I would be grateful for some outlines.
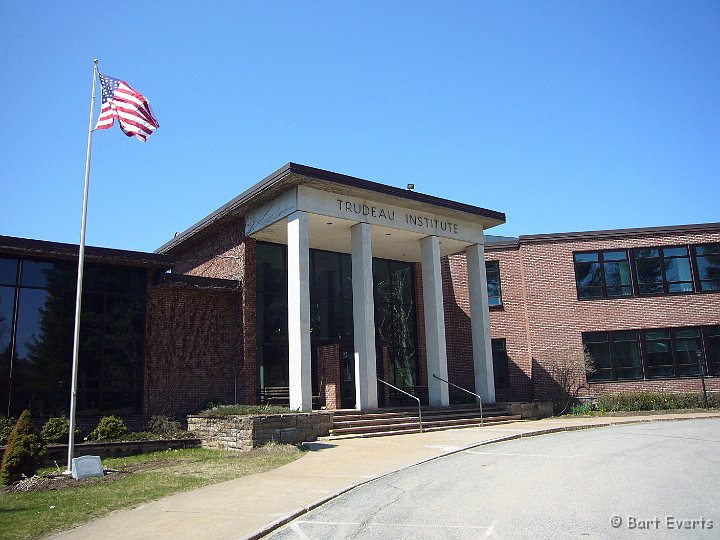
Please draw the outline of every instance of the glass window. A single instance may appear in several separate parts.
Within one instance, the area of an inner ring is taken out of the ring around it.
[[[685,329],[677,329],[674,331],[675,337],[675,355],[678,367],[678,376],[696,376],[700,374],[699,369],[699,361],[698,354],[702,354],[702,346],[699,328],[687,328]]]
[[[705,354],[707,361],[707,365],[710,369],[710,375],[720,376],[720,325],[717,326],[711,326],[707,328],[706,335],[706,347]]]
[[[637,379],[642,378],[641,356],[640,352],[639,331],[617,331],[611,333],[612,343],[612,356],[616,365],[617,379]]]
[[[575,261],[575,269],[577,288],[579,298],[591,298],[603,296],[601,268],[599,257],[599,253],[577,253],[574,255]]]
[[[686,246],[645,249],[634,249],[635,263],[639,294],[685,293],[694,291],[689,252]]]
[[[509,388],[509,382],[508,359],[506,348],[506,341],[503,337],[502,339],[491,339],[495,387],[499,389],[504,389]]]
[[[699,282],[699,290],[704,291],[720,291],[720,243],[715,244],[711,244],[696,246],[695,249]]]
[[[587,374],[588,381],[603,381],[612,379],[612,367],[610,349],[609,332],[589,332],[582,335],[584,347],[593,364],[595,371]]]
[[[639,249],[635,251],[635,268],[637,277],[639,294],[656,294],[664,292],[661,260],[659,250],[655,249]]]
[[[632,285],[627,250],[607,250],[598,252],[578,253],[574,254],[576,280],[577,289],[579,298],[590,298],[632,296]]]
[[[489,306],[498,306],[502,305],[501,284],[500,278],[499,261],[486,261],[486,274],[488,298]]]
[[[669,330],[661,330],[645,331],[645,340],[648,370],[648,374],[649,378],[662,377],[673,377],[675,374],[674,364],[672,356],[672,349]]]

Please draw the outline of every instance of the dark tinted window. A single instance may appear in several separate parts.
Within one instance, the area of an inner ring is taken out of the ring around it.
[[[498,306],[502,305],[501,283],[500,276],[499,261],[486,261],[486,274],[488,298],[489,306]]]

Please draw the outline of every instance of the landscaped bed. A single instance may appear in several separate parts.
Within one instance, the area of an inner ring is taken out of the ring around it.
[[[56,469],[42,469],[35,478],[0,490],[0,528],[2,538],[15,539],[39,538],[55,531],[68,529],[118,509],[129,508],[175,493],[272,469],[293,461],[303,455],[302,450],[290,445],[270,444],[244,453],[202,449],[174,450],[103,460],[104,467],[109,470],[105,476],[80,480],[59,476]]]

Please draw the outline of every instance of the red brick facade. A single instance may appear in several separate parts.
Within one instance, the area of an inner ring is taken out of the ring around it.
[[[241,333],[243,322],[238,291],[210,283],[205,285],[181,283],[161,283],[150,288],[148,293],[144,389],[144,415],[180,416],[199,411],[208,403],[233,403],[241,401],[240,384],[242,376]]]
[[[553,394],[554,383],[548,375],[549,366],[567,356],[582,354],[581,332],[698,326],[720,324],[720,293],[694,293],[645,297],[628,297],[609,299],[578,300],[572,252],[580,251],[686,245],[720,242],[720,227],[707,226],[703,228],[677,228],[673,230],[619,231],[607,233],[521,238],[515,247],[486,248],[486,260],[499,260],[504,308],[491,312],[492,338],[506,338],[510,360],[511,399],[544,398]],[[632,390],[675,391],[697,391],[701,384],[699,378],[683,378],[589,383],[588,395]],[[720,378],[706,379],[709,390],[720,391]]]
[[[578,300],[572,254],[579,251],[694,244],[720,242],[720,228],[709,226],[704,229],[682,227],[664,231],[619,231],[606,233],[526,237],[486,247],[486,260],[499,262],[503,306],[491,308],[491,336],[506,340],[509,372],[509,389],[496,389],[497,401],[520,401],[551,398],[557,393],[557,381],[553,380],[553,365],[582,354],[581,332],[716,325],[720,323],[720,293],[697,293],[666,296]],[[173,271],[189,275],[233,280],[238,284],[234,291],[175,287],[167,285],[152,286],[149,294],[145,397],[146,414],[195,411],[206,401],[257,403],[258,395],[256,366],[255,241],[242,236],[242,220],[236,220],[221,228],[219,233],[183,246]],[[474,389],[470,312],[466,262],[463,253],[442,258],[442,271],[449,381],[469,389]],[[316,350],[316,367],[321,401],[329,408],[341,407],[340,352],[336,345]],[[699,378],[589,383],[585,393],[590,395],[631,390],[696,391],[701,387]],[[428,374],[423,315],[422,274],[419,263],[415,267],[419,372],[418,385],[426,386]],[[707,378],[708,389],[720,392],[720,377]],[[377,358],[381,373],[388,368],[382,354]]]

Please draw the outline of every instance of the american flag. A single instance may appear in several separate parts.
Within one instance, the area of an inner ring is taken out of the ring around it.
[[[95,129],[107,129],[113,126],[116,116],[123,132],[128,136],[134,136],[144,142],[147,138],[159,125],[151,111],[149,103],[144,96],[129,86],[126,82],[103,74],[99,74],[101,86],[102,100],[101,112]]]

